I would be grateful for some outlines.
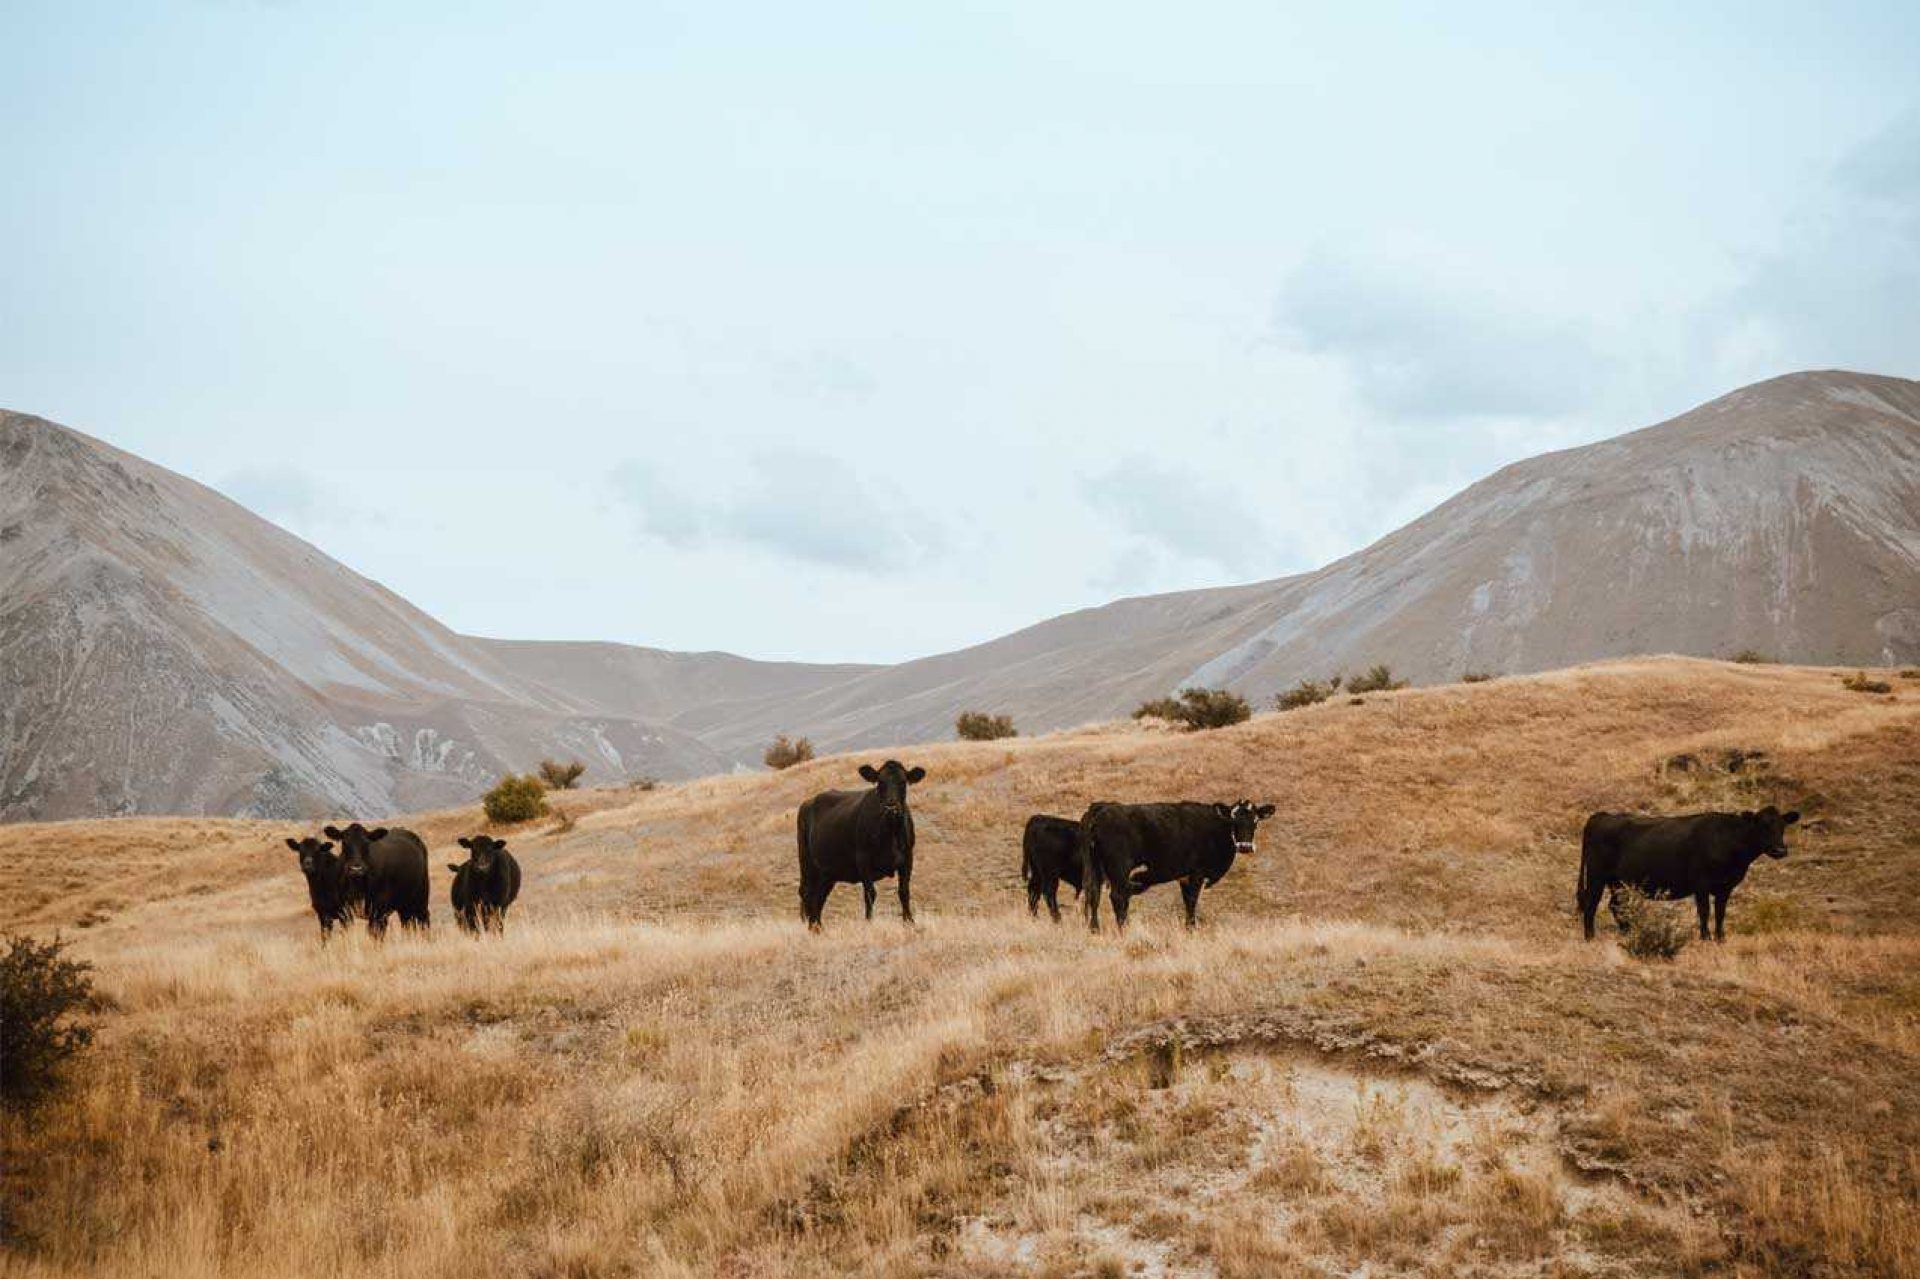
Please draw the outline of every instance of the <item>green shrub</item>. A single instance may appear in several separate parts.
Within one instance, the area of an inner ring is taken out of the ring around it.
[[[1393,691],[1406,688],[1409,682],[1403,680],[1395,680],[1390,667],[1384,664],[1376,664],[1363,674],[1348,680],[1348,690],[1352,693],[1367,693],[1379,691]]]
[[[90,975],[91,965],[63,957],[68,943],[57,936],[44,943],[21,935],[5,935],[6,953],[0,957],[0,1099],[10,1109],[29,1110],[41,1102],[61,1083],[65,1066],[92,1042],[92,1030],[79,1016],[97,1007]]]
[[[1617,894],[1620,915],[1628,929],[1621,945],[1633,957],[1644,960],[1674,960],[1692,939],[1694,930],[1690,921],[1692,910],[1690,903],[1685,911],[1675,906],[1663,906],[1650,900],[1638,890],[1622,887]]]
[[[488,819],[494,823],[507,824],[527,821],[546,815],[548,811],[544,785],[539,778],[531,774],[522,776],[507,773],[483,797],[483,809]]]
[[[1177,699],[1161,698],[1144,703],[1134,713],[1134,718],[1154,717],[1181,724],[1189,731],[1212,729],[1239,723],[1250,718],[1252,710],[1244,697],[1225,689],[1186,688],[1181,690]]]
[[[1274,701],[1275,710],[1287,711],[1317,704],[1327,700],[1335,693],[1337,682],[1309,680],[1301,681],[1291,688],[1276,695]]]
[[[968,711],[958,715],[955,727],[959,739],[970,741],[989,741],[1015,737],[1017,733],[1011,717],[1007,715],[992,715],[984,712]]]
[[[1738,932],[1752,934],[1764,934],[1786,932],[1826,931],[1826,921],[1794,898],[1781,893],[1749,892],[1740,897],[1737,915]]]
[[[770,769],[781,770],[814,759],[814,749],[809,739],[804,737],[792,741],[784,734],[779,734],[763,755],[763,761]]]
[[[1857,672],[1853,675],[1842,679],[1843,686],[1852,691],[1871,694],[1886,694],[1892,692],[1892,685],[1885,681],[1871,679],[1863,672]]]
[[[1733,655],[1730,661],[1740,664],[1772,664],[1772,658],[1757,649],[1746,648]]]
[[[1462,674],[1460,682],[1467,684],[1474,684],[1492,681],[1498,677],[1495,673],[1484,671],[1470,671]]]
[[[586,770],[586,764],[576,760],[563,764],[550,759],[543,759],[538,766],[538,772],[541,780],[549,789],[562,790],[572,789]]]

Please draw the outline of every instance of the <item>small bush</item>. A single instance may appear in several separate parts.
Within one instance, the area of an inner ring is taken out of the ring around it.
[[[1842,679],[1843,686],[1852,691],[1870,694],[1886,694],[1892,692],[1892,685],[1888,682],[1871,679],[1863,672],[1857,672],[1853,675]]]
[[[1826,920],[1791,897],[1780,893],[1751,892],[1744,895],[1737,913],[1739,933],[1766,934],[1786,932],[1826,931]]]
[[[1291,688],[1276,695],[1274,701],[1275,710],[1287,711],[1317,704],[1328,700],[1338,687],[1337,682],[1325,682],[1308,679],[1301,681]]]
[[[1773,659],[1759,650],[1751,648],[1746,648],[1733,655],[1730,661],[1740,664],[1771,664]]]
[[[509,824],[527,821],[546,815],[549,810],[542,781],[532,774],[521,776],[507,773],[483,797],[483,809],[490,822]]]
[[[0,1098],[9,1109],[30,1110],[59,1086],[65,1066],[92,1041],[92,1030],[78,1015],[97,1007],[90,975],[91,965],[63,957],[68,943],[57,936],[45,943],[20,935],[6,934],[6,953],[0,957]]]
[[[1497,678],[1496,673],[1484,671],[1470,671],[1462,674],[1461,682],[1467,684],[1473,684],[1489,682]]]
[[[781,770],[814,759],[814,749],[809,739],[805,737],[790,741],[786,734],[780,734],[764,753],[763,761],[770,769]]]
[[[958,715],[955,727],[959,739],[970,741],[990,741],[1018,736],[1010,715],[992,715],[984,712],[968,711]]]
[[[659,778],[651,775],[642,775],[630,779],[627,784],[627,789],[635,791],[648,792],[656,790],[662,784]]]
[[[1171,723],[1185,723],[1184,709],[1181,702],[1173,698],[1161,697],[1144,702],[1131,714],[1134,719],[1154,718],[1164,720]]]
[[[1692,939],[1693,929],[1686,914],[1676,907],[1663,908],[1635,889],[1621,888],[1618,892],[1620,913],[1628,929],[1621,945],[1633,957],[1644,960],[1674,960]]]
[[[560,790],[572,789],[586,770],[586,764],[576,760],[563,764],[550,759],[543,759],[538,766],[539,777],[549,789]]]
[[[1395,680],[1390,667],[1384,664],[1376,664],[1363,674],[1348,680],[1348,691],[1352,693],[1367,693],[1379,691],[1393,691],[1408,688],[1408,682],[1404,680]]]

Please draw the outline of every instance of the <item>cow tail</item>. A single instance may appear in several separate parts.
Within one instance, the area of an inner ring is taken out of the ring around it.
[[[1076,852],[1081,864],[1082,891],[1083,903],[1088,913],[1089,920],[1094,919],[1098,907],[1101,889],[1104,882],[1103,870],[1097,853],[1092,816],[1090,812],[1082,818],[1076,841]]]
[[[1028,837],[1023,837],[1023,841],[1021,871],[1023,883],[1032,884],[1034,877],[1034,871],[1032,859],[1032,840]]]

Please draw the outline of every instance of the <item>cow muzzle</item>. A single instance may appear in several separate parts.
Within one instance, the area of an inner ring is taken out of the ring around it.
[[[1248,855],[1254,854],[1255,850],[1255,844],[1253,840],[1243,841],[1236,840],[1234,843],[1237,853]]]

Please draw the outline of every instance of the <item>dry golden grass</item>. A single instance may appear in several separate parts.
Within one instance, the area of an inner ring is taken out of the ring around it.
[[[320,945],[281,825],[184,818],[0,829],[0,914],[7,926],[70,930],[113,1001],[97,1051],[66,1100],[31,1124],[4,1120],[5,1269],[34,1276],[599,1275],[1384,1274],[1913,1273],[1920,1264],[1920,940],[1907,916],[1920,850],[1920,700],[1848,693],[1830,672],[1662,659],[1327,704],[1197,736],[1122,725],[1034,739],[918,748],[916,928],[858,921],[857,893],[835,895],[822,937],[799,927],[790,819],[799,798],[851,777],[848,759],[636,792],[570,792],[569,817],[510,835],[528,883],[504,941],[457,937],[437,877],[435,935]],[[1810,813],[1788,861],[1759,865],[1728,913],[1733,940],[1655,968],[1628,962],[1611,941],[1581,944],[1571,909],[1579,821],[1589,809],[1786,801]],[[1177,928],[1177,897],[1148,895],[1125,939],[1027,920],[1017,874],[1020,823],[1030,811],[1075,812],[1091,798],[1242,797],[1279,803],[1256,856],[1205,897],[1198,935]],[[410,819],[437,851],[479,824],[469,809]],[[1731,749],[1766,757],[1727,771]]]

